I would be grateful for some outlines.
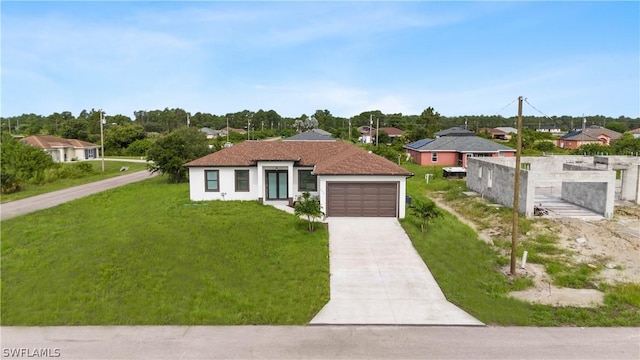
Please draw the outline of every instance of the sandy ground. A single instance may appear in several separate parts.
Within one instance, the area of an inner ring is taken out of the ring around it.
[[[571,260],[576,264],[585,264],[599,271],[596,281],[612,284],[621,283],[640,283],[640,206],[625,206],[616,208],[614,220],[587,221],[576,219],[558,219],[536,224],[528,235],[533,236],[539,233],[550,232],[558,234],[561,240],[559,245],[570,252]],[[603,293],[594,289],[579,289],[561,288],[551,285],[551,280],[543,265],[527,263],[525,267],[521,268],[521,259],[518,259],[517,275],[530,276],[536,285],[523,291],[511,292],[512,296],[522,300],[557,306],[570,306],[587,307],[600,305],[603,300]],[[450,212],[477,231],[481,240],[492,244],[495,237],[504,237],[506,229],[498,227],[490,230],[478,231],[476,224],[464,218],[440,199],[434,199],[440,207]],[[508,265],[501,270],[506,276],[510,276]]]

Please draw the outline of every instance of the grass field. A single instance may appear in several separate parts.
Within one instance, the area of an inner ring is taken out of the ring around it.
[[[59,179],[52,183],[40,185],[24,184],[22,190],[11,194],[2,194],[0,201],[2,203],[26,198],[79,185],[85,184],[146,169],[146,163],[127,162],[119,161],[105,161],[105,172],[102,174],[101,161],[90,161],[96,173],[80,178],[75,178]],[[129,167],[127,171],[123,172],[119,171],[123,167]],[[74,163],[66,163],[61,166],[69,166]]]
[[[603,287],[601,290],[605,292],[605,305],[595,308],[559,307],[536,305],[511,298],[507,294],[513,290],[519,290],[528,283],[519,278],[511,279],[498,271],[504,259],[495,248],[478,239],[477,234],[470,228],[448,213],[434,221],[425,233],[421,233],[419,222],[409,209],[407,218],[403,220],[402,224],[417,250],[424,260],[448,299],[485,323],[499,325],[548,326],[640,326],[640,285],[636,284]],[[454,196],[466,188],[464,180],[444,180],[437,169],[409,164],[405,166],[416,175],[409,179],[407,184],[408,194],[417,199],[427,198],[430,191],[446,191]],[[424,176],[427,172],[434,174],[428,186]]]
[[[329,301],[328,233],[321,227],[313,233],[306,232],[306,223],[285,212],[253,202],[223,202],[189,203],[187,184],[172,185],[159,177],[105,192],[35,213],[2,222],[2,277],[1,281],[2,325],[60,325],[271,324],[305,324]]]

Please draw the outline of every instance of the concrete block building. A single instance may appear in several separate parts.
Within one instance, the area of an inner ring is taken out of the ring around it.
[[[555,197],[563,201],[592,211],[606,218],[612,218],[616,199],[640,204],[640,158],[627,156],[546,156],[544,157],[525,157],[521,159],[519,199],[519,212],[531,218],[534,213],[534,206],[539,203],[538,196],[542,195]],[[468,158],[467,163],[467,187],[472,190],[496,202],[509,207],[513,206],[515,167],[515,158]]]

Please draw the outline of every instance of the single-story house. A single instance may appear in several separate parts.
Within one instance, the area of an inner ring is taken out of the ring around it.
[[[562,131],[561,129],[554,125],[540,125],[536,130],[536,132],[545,132],[555,134],[561,133]]]
[[[481,128],[476,131],[480,134],[487,134],[491,135],[492,139],[505,140],[509,140],[511,136],[510,134],[505,132],[505,131],[495,128]]]
[[[518,130],[516,128],[512,127],[497,127],[494,129],[502,131],[508,134],[517,134],[518,132]]]
[[[199,130],[204,134],[205,134],[207,139],[211,139],[216,138],[222,134],[224,132],[221,130],[214,130],[207,127],[203,127]]]
[[[561,148],[570,149],[577,149],[583,144],[598,144],[607,146],[613,141],[619,140],[622,136],[620,133],[597,125],[593,125],[581,130],[571,132],[561,137],[556,141],[556,145]]]
[[[359,142],[366,143],[372,143],[373,139],[374,138],[376,133],[376,129],[373,127],[365,125],[366,126],[361,126],[357,128],[358,132],[360,133],[360,137],[358,139]]]
[[[252,141],[248,140],[185,164],[189,168],[190,199],[194,201],[221,200],[256,200],[267,204],[271,203],[292,205],[300,194],[307,192],[319,197],[321,206],[327,217],[405,217],[406,178],[413,175],[409,171],[384,158],[342,141]]]
[[[330,133],[320,129],[314,129],[302,132],[288,138],[284,139],[284,141],[335,141],[335,138],[332,137]]]
[[[52,157],[53,161],[58,162],[80,161],[83,160],[95,159],[99,157],[100,146],[89,142],[75,139],[66,139],[48,135],[34,135],[20,139],[22,143],[40,148]]]
[[[634,138],[640,138],[640,128],[636,128],[636,129],[629,130],[628,132],[632,134]]]
[[[424,139],[405,145],[404,147],[413,160],[414,163],[425,166],[449,166],[466,167],[468,157],[511,157],[515,156],[516,150],[507,146],[476,136],[444,136],[436,139]]]
[[[404,135],[404,131],[400,129],[393,127],[383,127],[378,129],[378,133],[383,131],[393,140]]]

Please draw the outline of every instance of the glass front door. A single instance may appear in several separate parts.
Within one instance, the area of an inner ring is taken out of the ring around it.
[[[267,182],[266,183],[267,196],[267,200],[285,200],[288,198],[287,195],[288,184],[287,180],[288,176],[288,172],[285,170],[273,170],[269,171],[266,171]]]

